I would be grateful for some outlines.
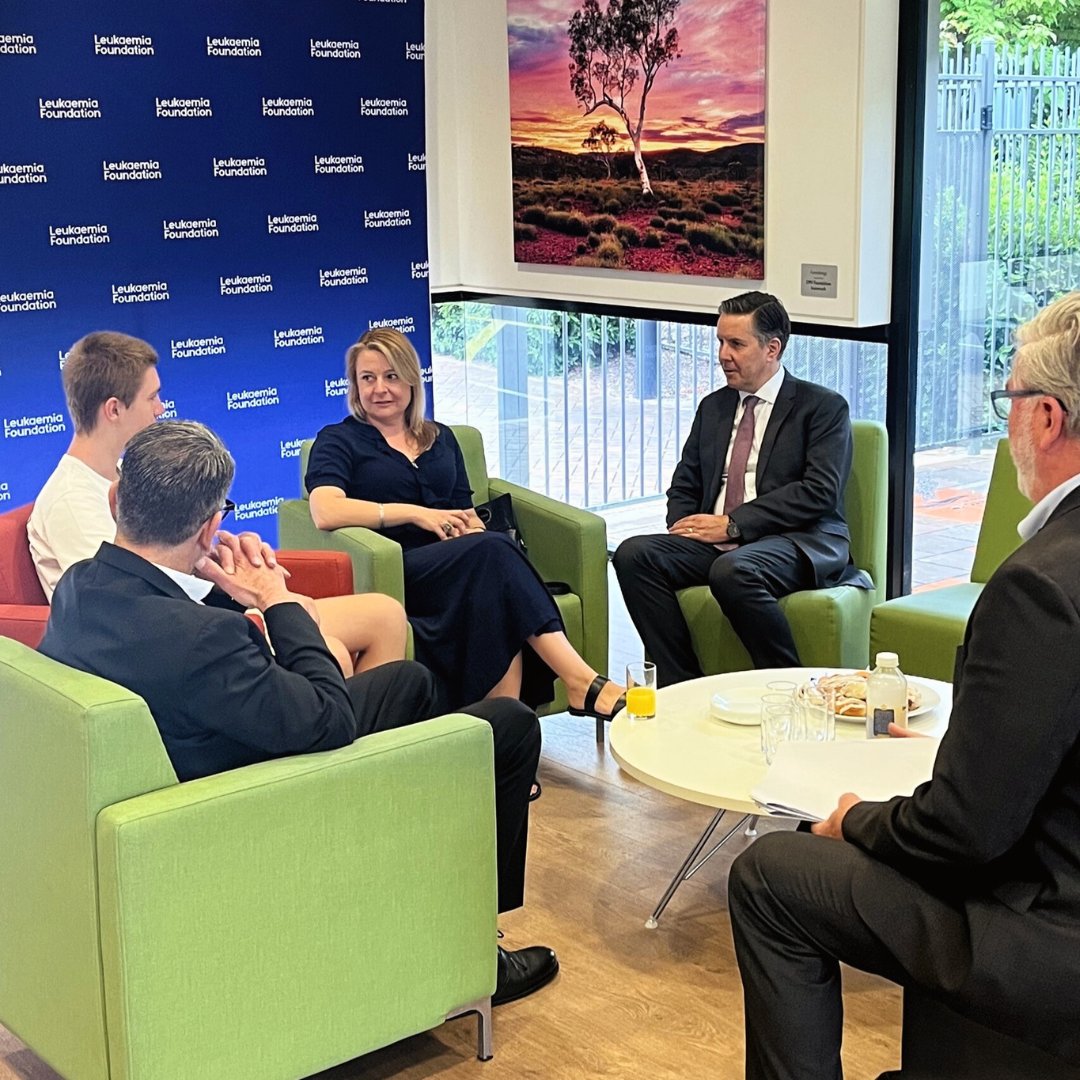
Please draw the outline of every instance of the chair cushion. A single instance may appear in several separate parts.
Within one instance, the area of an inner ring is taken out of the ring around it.
[[[26,532],[27,522],[33,507],[33,502],[0,515],[0,604],[45,605],[47,601],[33,564]]]
[[[864,667],[868,661],[867,628],[875,596],[873,592],[851,586],[836,587],[796,592],[780,599],[780,606],[789,622],[802,663],[808,666]],[[749,669],[753,666],[747,653],[707,586],[697,586],[678,592],[679,603],[690,630],[696,654],[703,671],[712,674]]]
[[[899,655],[901,667],[904,673],[951,681],[953,676],[956,649],[962,641],[969,615],[983,588],[981,583],[969,582],[896,598],[876,606],[871,616],[870,645],[871,655],[881,650],[895,651]]]
[[[278,561],[290,572],[289,588],[294,592],[317,599],[331,597],[353,595],[353,569],[348,555],[340,551],[290,550],[277,550]]]

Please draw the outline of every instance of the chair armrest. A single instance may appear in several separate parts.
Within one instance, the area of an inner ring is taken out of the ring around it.
[[[290,572],[289,588],[293,591],[315,599],[353,594],[353,571],[351,562],[347,554],[337,551],[313,551],[279,550],[275,553],[279,563]]]
[[[600,673],[606,672],[608,667],[608,595],[606,522],[599,516],[502,479],[491,478],[489,482],[490,497],[505,493],[511,493],[516,518],[528,547],[530,560],[545,580],[566,582],[582,602],[585,639],[584,658]]]
[[[356,592],[380,592],[404,602],[404,579],[400,545],[374,531],[358,527],[350,527],[327,531],[319,530],[311,519],[308,501],[300,499],[282,501],[278,508],[279,544],[292,549],[342,551],[350,557],[353,570],[353,587]]]
[[[0,636],[10,637],[36,650],[44,634],[50,611],[49,605],[32,605],[0,604]]]
[[[279,1075],[306,1075],[439,1023],[452,1009],[491,994],[495,984],[496,888],[492,739],[490,726],[474,717],[451,716],[365,737],[338,751],[279,759],[142,795],[104,809],[97,819],[102,953],[111,1056],[119,1076],[250,1076],[252,1060],[271,1061]],[[199,1039],[164,1037],[168,1031],[199,1032]]]

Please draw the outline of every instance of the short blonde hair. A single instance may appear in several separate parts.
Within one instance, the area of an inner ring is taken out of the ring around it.
[[[366,332],[347,350],[345,362],[348,391],[348,404],[351,415],[363,422],[368,422],[360,397],[356,368],[361,352],[372,351],[381,355],[402,381],[411,388],[411,398],[405,412],[405,425],[421,451],[429,449],[435,439],[438,430],[435,424],[425,419],[426,394],[424,388],[419,358],[409,339],[401,332],[391,327],[376,327]]]
[[[1015,334],[1016,348],[1012,372],[1025,389],[1037,389],[1058,399],[1066,410],[1066,431],[1072,437],[1080,438],[1080,291],[1074,291],[1059,298],[1017,329]]]

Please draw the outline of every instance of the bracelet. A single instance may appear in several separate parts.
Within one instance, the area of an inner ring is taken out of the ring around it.
[[[377,504],[379,513],[379,518],[378,529],[381,530],[384,528],[385,517],[384,506],[382,503]]]

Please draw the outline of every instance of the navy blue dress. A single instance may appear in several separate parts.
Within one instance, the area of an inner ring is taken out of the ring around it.
[[[415,525],[385,527],[382,534],[402,545],[406,612],[413,627],[416,659],[437,675],[445,709],[453,709],[482,699],[506,672],[515,654],[524,652],[522,699],[533,706],[552,700],[554,675],[525,643],[531,635],[563,630],[563,623],[542,579],[509,537],[497,532],[470,534],[445,541]],[[377,428],[351,417],[320,430],[312,449],[305,478],[308,491],[325,485],[342,489],[347,497],[383,503],[407,503],[437,509],[464,509],[473,505],[463,458],[453,432],[441,425],[435,443],[413,462],[387,443]]]

